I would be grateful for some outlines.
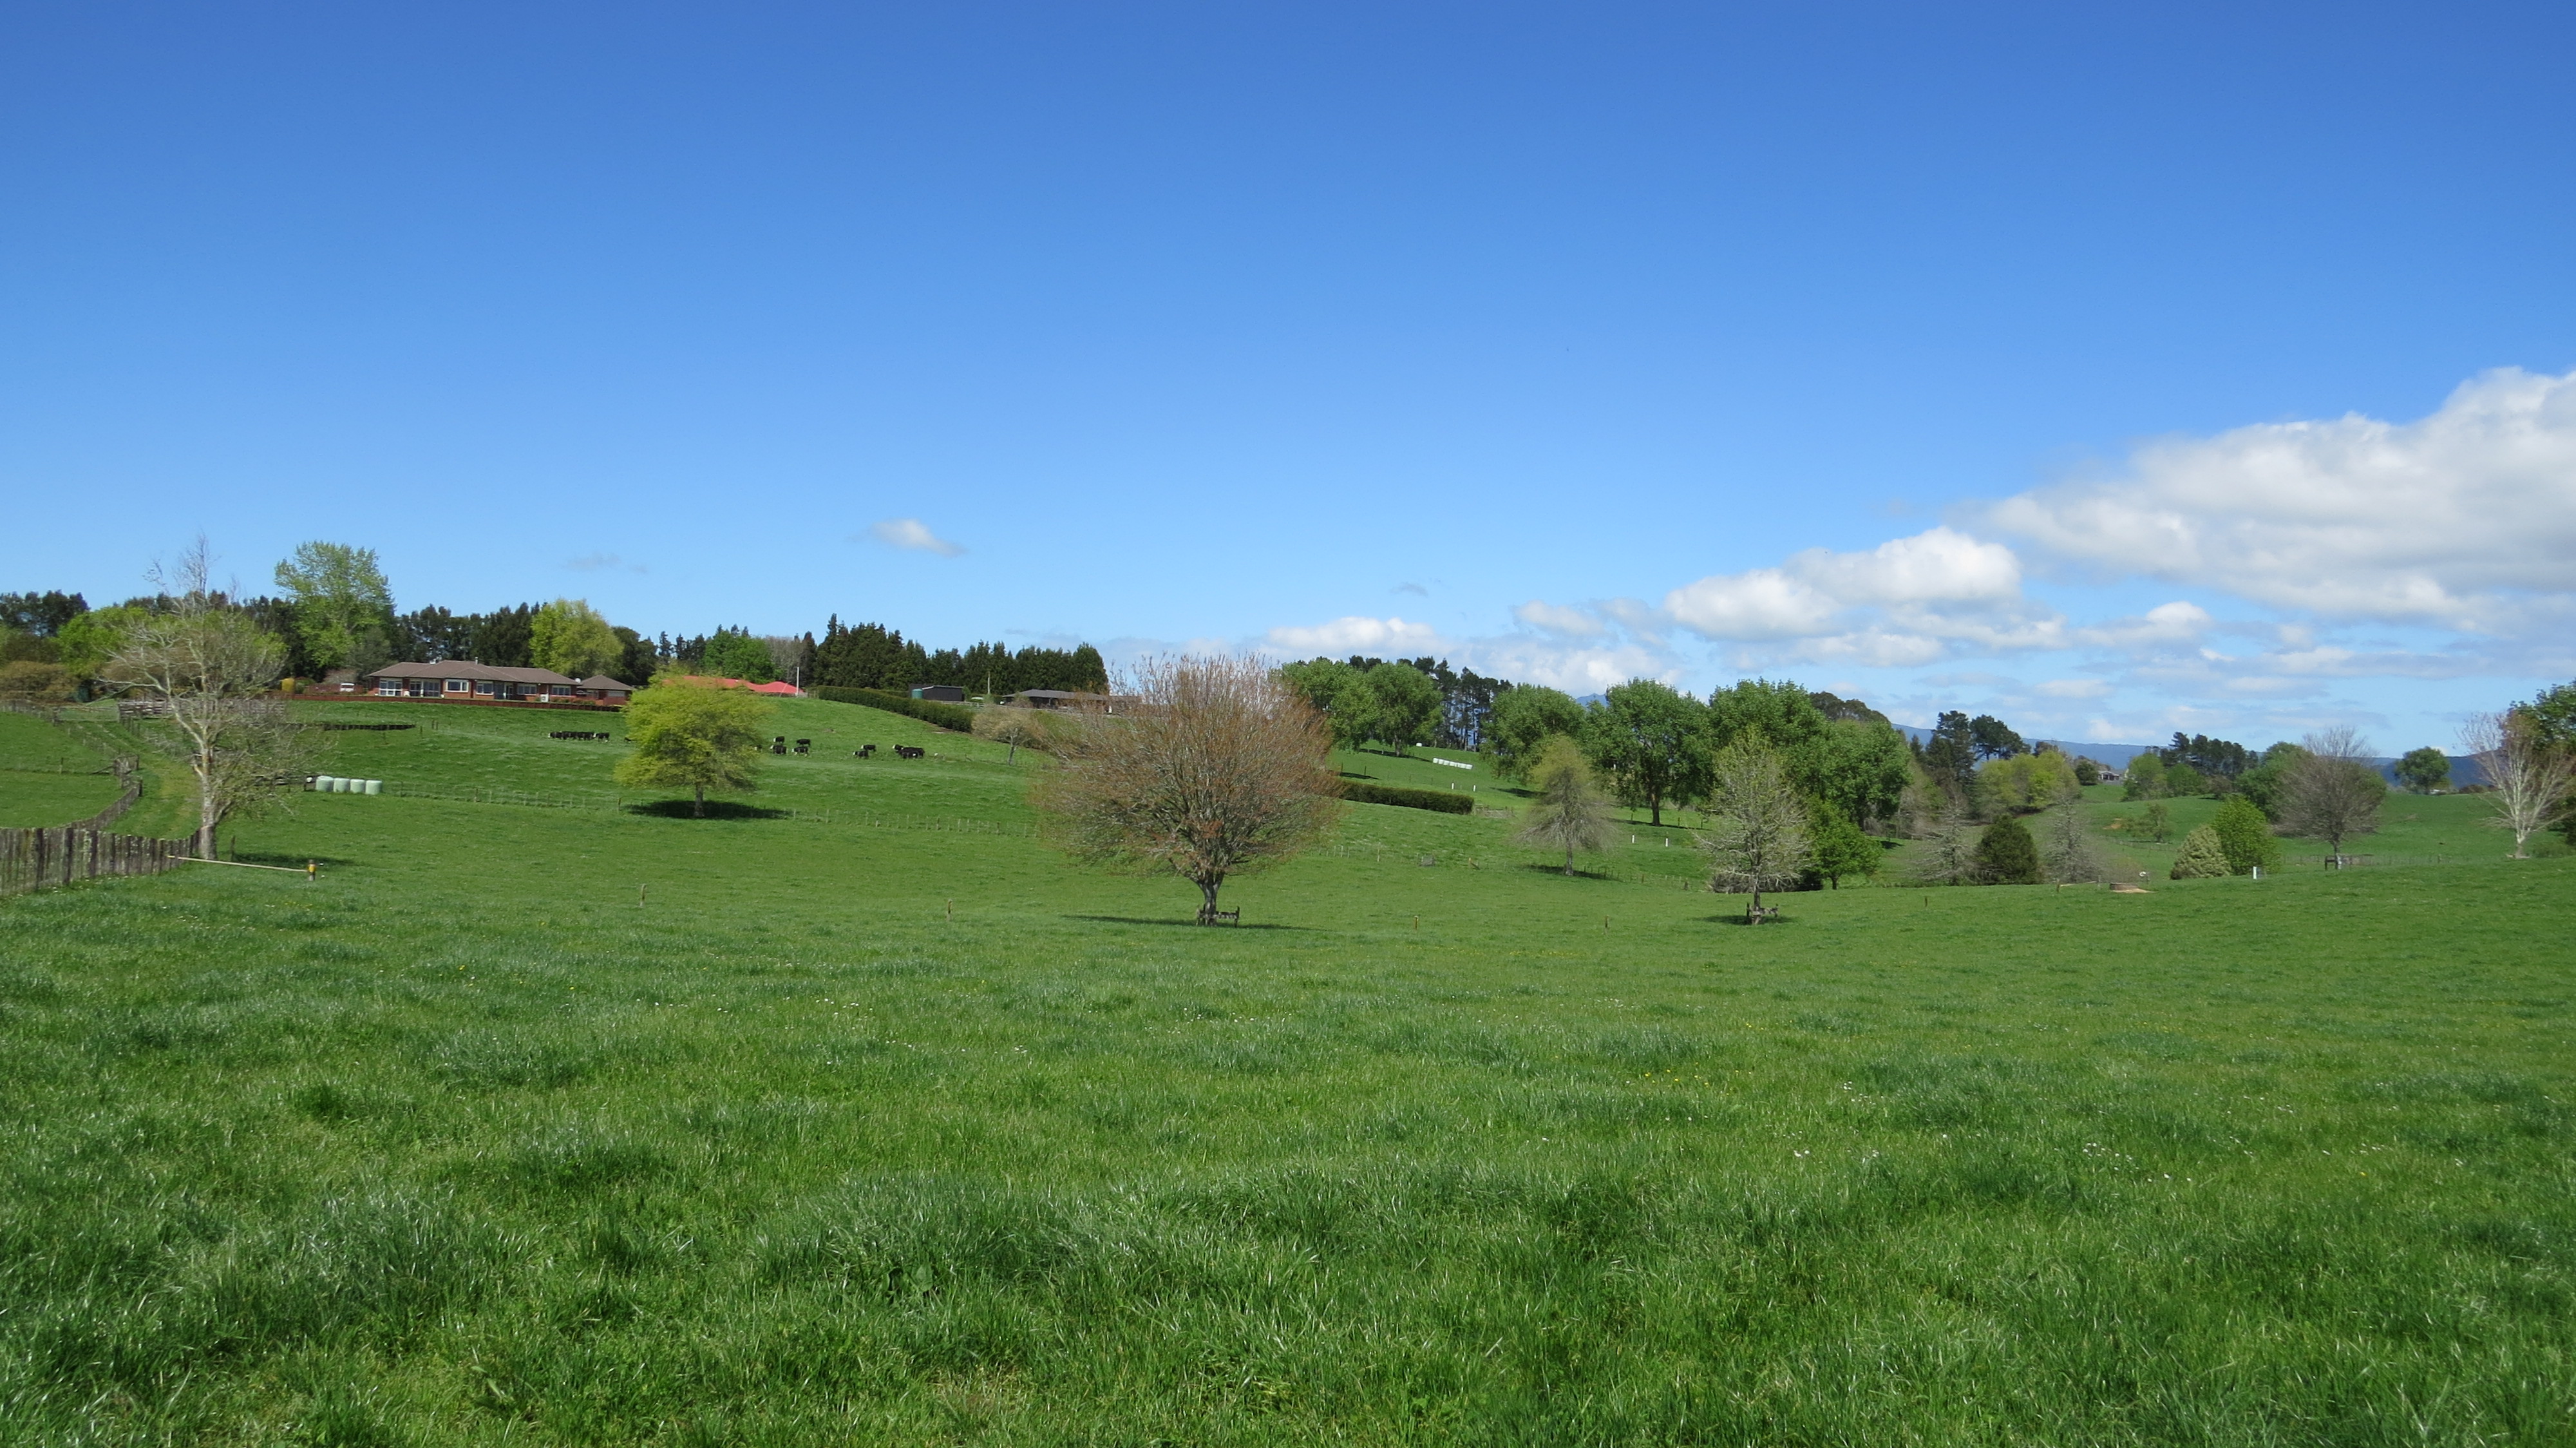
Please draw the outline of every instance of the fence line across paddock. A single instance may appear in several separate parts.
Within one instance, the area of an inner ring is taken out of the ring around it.
[[[112,833],[78,826],[0,830],[0,896],[58,887],[91,878],[155,875],[169,871],[186,858],[186,842]]]

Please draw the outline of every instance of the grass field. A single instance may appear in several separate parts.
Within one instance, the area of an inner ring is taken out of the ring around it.
[[[606,781],[618,744],[546,740],[593,717],[355,703],[316,716],[421,723],[415,731],[333,735],[334,772],[389,780],[388,796],[305,796],[295,814],[226,831],[242,860],[324,864],[320,880],[211,866],[0,901],[0,1440],[91,1443],[2576,1443],[2575,860],[2506,861],[2469,800],[2392,801],[2384,856],[2469,861],[2100,890],[1862,888],[1790,897],[1782,927],[1729,927],[1678,830],[1652,830],[1571,881],[1508,843],[1509,820],[1357,805],[1328,849],[1226,891],[1244,929],[1190,928],[1191,887],[1073,869],[1039,846],[1002,749],[856,706],[795,703],[774,729],[832,752],[765,761],[759,808],[704,822],[637,812]],[[1515,799],[1480,771],[1352,754],[1346,771]],[[924,744],[925,761],[849,760],[863,742]]]

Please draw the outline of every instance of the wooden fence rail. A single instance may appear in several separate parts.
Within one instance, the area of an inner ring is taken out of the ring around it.
[[[186,857],[186,842],[115,834],[76,825],[50,828],[0,829],[0,896],[66,885],[82,879],[159,874],[173,868]]]

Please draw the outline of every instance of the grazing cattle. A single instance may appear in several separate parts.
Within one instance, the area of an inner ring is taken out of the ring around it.
[[[853,751],[853,758],[872,758],[876,748],[875,744],[869,744]]]
[[[795,741],[794,754],[810,754],[811,739],[799,739]]]
[[[785,755],[788,751],[785,736],[775,736],[769,751],[775,755]]]
[[[913,759],[918,759],[926,757],[926,749],[922,747],[897,745],[894,752],[898,758]]]

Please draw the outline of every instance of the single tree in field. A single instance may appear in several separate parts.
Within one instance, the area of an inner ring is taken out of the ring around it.
[[[537,610],[530,623],[530,652],[536,667],[555,671],[577,680],[608,673],[623,664],[627,647],[607,621],[584,600],[558,599]]]
[[[2415,793],[2430,793],[2448,788],[2450,783],[2450,768],[2447,756],[2437,747],[2425,746],[2410,751],[2399,758],[2393,772],[2402,786]]]
[[[1593,764],[1609,777],[1623,803],[1648,807],[1652,823],[1659,825],[1663,805],[1687,803],[1705,796],[1710,782],[1710,756],[1706,739],[1707,710],[1698,701],[1654,680],[1634,679],[1606,691],[1602,708],[1591,711],[1587,719],[1585,745]]]
[[[1594,783],[1589,766],[1571,738],[1554,737],[1528,775],[1538,796],[1517,836],[1520,842],[1564,853],[1564,873],[1571,878],[1575,853],[1597,854],[1609,848],[1614,838],[1608,799]]]
[[[1988,826],[1977,847],[1976,858],[1981,877],[1990,884],[2036,884],[2042,882],[2041,863],[2036,842],[2018,818],[2008,815]]]
[[[173,569],[152,571],[162,603],[129,619],[117,634],[117,652],[100,667],[103,681],[116,690],[136,690],[165,707],[155,731],[191,771],[199,798],[193,848],[201,858],[212,858],[217,828],[228,816],[280,802],[301,785],[310,750],[300,727],[280,702],[266,693],[278,677],[285,646],[210,586],[210,554],[201,536]]]
[[[364,673],[390,660],[394,622],[392,595],[374,550],[312,540],[298,546],[292,558],[275,566],[275,582],[295,598],[295,626],[312,661],[323,667],[351,667]]]
[[[1341,811],[1338,780],[1330,765],[1331,732],[1301,690],[1257,659],[1181,657],[1148,661],[1124,691],[1134,698],[1115,718],[1098,720],[1060,748],[1059,765],[1034,781],[1031,798],[1051,839],[1078,858],[1155,872],[1169,870],[1199,886],[1199,923],[1213,923],[1224,880],[1292,857],[1329,830]]]
[[[2214,828],[2204,825],[2193,830],[2185,838],[2175,863],[2168,874],[2171,879],[2222,878],[2230,874],[2230,870],[2223,844]]]
[[[2219,840],[2232,874],[2245,875],[2259,867],[2276,865],[2280,851],[2271,823],[2260,808],[2240,795],[2224,802],[2209,826]]]
[[[1578,738],[1586,724],[1583,707],[1561,690],[1524,684],[1498,695],[1484,730],[1484,750],[1500,777],[1516,782],[1529,782],[1530,772],[1552,737]]]
[[[1863,879],[1873,876],[1883,864],[1884,852],[1880,844],[1839,809],[1820,805],[1813,810],[1813,835],[1810,868],[1832,888],[1839,889],[1840,880],[1847,876]]]
[[[2515,847],[2511,858],[2528,858],[2526,841],[2569,808],[2571,786],[2576,786],[2576,752],[2548,743],[2539,724],[2521,710],[2501,715],[2491,713],[2474,715],[2463,730],[2463,744],[2474,759],[2496,813],[2487,823],[2512,832]]]
[[[2369,746],[2350,726],[2339,726],[2304,738],[2307,756],[2292,763],[2277,794],[2283,832],[2326,842],[2331,866],[2341,864],[2341,845],[2346,839],[2375,832],[2387,785],[2378,772],[2364,761]]]
[[[707,791],[749,791],[757,788],[752,763],[764,740],[761,732],[772,707],[767,699],[740,689],[672,682],[656,684],[637,692],[626,707],[624,722],[634,750],[617,765],[614,778],[621,787],[641,789],[686,788],[694,791],[693,816],[703,817]]]
[[[2108,878],[2108,871],[2085,818],[2080,791],[2068,794],[2048,812],[2042,854],[2047,879],[2061,883],[2100,883]]]
[[[2142,813],[2142,829],[2157,843],[2163,843],[2169,838],[2172,828],[2170,807],[2164,800],[2153,800]]]
[[[1711,889],[1726,893],[1749,891],[1748,922],[1759,923],[1762,889],[1786,887],[1799,881],[1811,858],[1809,814],[1779,754],[1756,742],[1739,739],[1713,762],[1709,801],[1710,829],[1700,842],[1713,858]]]

